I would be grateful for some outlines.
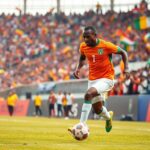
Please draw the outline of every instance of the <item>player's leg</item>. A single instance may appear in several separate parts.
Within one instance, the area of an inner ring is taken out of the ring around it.
[[[107,132],[111,132],[110,131],[112,127],[112,119],[113,113],[112,111],[108,112],[106,107],[102,105],[103,101],[105,101],[106,100],[108,91],[110,91],[113,87],[114,83],[113,85],[113,80],[107,79],[103,78],[105,79],[101,79],[97,80],[97,81],[94,85],[93,83],[93,87],[95,87],[100,95],[100,96],[95,97],[92,101],[92,106],[96,114],[100,115],[101,116],[106,120],[106,124],[105,128]]]
[[[99,96],[95,97],[92,101],[92,106],[96,114],[100,115],[106,119],[106,120],[109,119],[110,119],[110,115],[108,111],[107,110],[107,109],[104,105],[104,101],[102,96]]]
[[[92,107],[92,103],[91,102],[94,97],[98,95],[97,90],[95,88],[91,87],[92,88],[89,88],[85,94],[84,101],[83,106],[82,104],[82,109],[81,113],[80,122],[84,122],[84,124],[87,120]]]
[[[93,83],[89,81],[88,84],[88,89],[86,93],[85,94],[84,98],[84,102],[82,106],[81,114],[80,118],[80,122],[86,123],[87,120],[92,107],[92,102],[91,104],[92,99],[98,95],[98,94],[97,90],[93,87],[92,88],[92,84],[90,83]],[[67,129],[70,131],[71,131],[71,129]]]
[[[85,123],[87,121],[90,111],[91,111],[92,103],[93,98],[97,97],[100,94],[110,90],[113,86],[113,81],[108,79],[98,79],[100,80],[89,81],[88,84],[88,89],[86,93],[84,98],[84,102],[82,108],[81,114],[80,121],[81,122]],[[98,104],[94,104],[93,102],[93,107],[96,113],[100,115],[104,114],[103,115],[103,117],[106,118],[106,131],[109,132],[111,130],[112,126],[111,116],[109,112],[107,110],[105,106],[102,106],[103,102],[99,101],[101,102],[96,101],[98,102],[94,102]],[[67,129],[71,132],[72,131],[71,128]],[[110,125],[109,127],[108,129],[108,125]],[[103,101],[102,97],[101,98]],[[107,124],[108,123],[110,124]]]
[[[106,121],[106,125],[105,126],[106,132],[110,132],[110,131],[112,128],[112,122],[113,112],[111,111],[108,112],[106,107],[104,106],[103,105],[103,101],[100,100],[100,97],[99,100],[96,102],[92,104],[93,109],[97,115],[102,116]]]
[[[80,118],[80,122],[85,123],[86,123],[87,120],[92,107],[92,103],[91,102],[94,97],[98,95],[97,90],[95,88],[91,87],[90,87],[85,94],[84,98],[84,102],[82,106],[81,114]],[[68,130],[72,135],[73,133],[72,132],[72,128],[69,128]]]

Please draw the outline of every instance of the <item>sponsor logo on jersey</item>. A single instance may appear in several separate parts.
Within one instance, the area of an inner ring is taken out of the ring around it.
[[[101,55],[103,54],[103,49],[98,49],[98,54]]]

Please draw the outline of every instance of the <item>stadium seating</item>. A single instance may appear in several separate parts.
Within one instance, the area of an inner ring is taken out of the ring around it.
[[[90,24],[94,24],[98,31],[98,36],[103,39],[108,40],[120,46],[128,51],[129,61],[132,62],[148,61],[150,51],[149,44],[149,39],[148,35],[149,31],[149,28],[142,30],[137,30],[134,25],[136,23],[133,21],[143,15],[140,13],[135,13],[131,11],[124,13],[116,13],[108,12],[105,14],[101,14],[97,15],[94,11],[90,10],[82,15],[78,14],[75,14],[67,16],[64,13],[56,14],[47,13],[46,15],[38,15],[34,16],[29,14],[20,16],[0,14],[0,37],[1,41],[0,46],[0,53],[3,55],[0,55],[0,81],[1,90],[4,90],[22,85],[35,84],[43,82],[68,80],[73,79],[72,74],[75,68],[78,57],[78,46],[82,39],[82,29],[85,25]],[[142,68],[136,73],[139,78],[142,74],[142,71],[146,72],[145,74],[148,78],[150,73],[148,69]],[[87,66],[81,71],[81,78],[86,78],[88,74],[87,71]],[[113,62],[115,66],[119,65],[120,61],[120,57],[113,56]],[[148,16],[150,13],[148,10],[145,15]],[[120,78],[117,83],[121,84],[120,83]],[[147,77],[147,83],[149,80]],[[115,93],[115,94],[119,94],[119,92]]]

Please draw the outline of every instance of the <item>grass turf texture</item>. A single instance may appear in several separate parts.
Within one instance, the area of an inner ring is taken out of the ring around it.
[[[77,141],[68,133],[67,128],[76,124],[80,120],[72,120],[74,119],[67,120],[54,118],[52,119],[48,118],[20,117],[0,117],[0,150],[150,150],[150,123],[138,122],[125,122],[113,121],[113,130],[109,133],[105,133],[105,122],[98,120],[88,120],[88,125],[90,129],[90,136],[84,141]]]

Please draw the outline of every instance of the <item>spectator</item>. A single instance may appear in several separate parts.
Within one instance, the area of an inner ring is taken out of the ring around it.
[[[52,117],[50,116],[55,116],[55,109],[56,97],[54,91],[50,91],[50,94],[48,98],[49,108],[49,116]]]
[[[41,117],[42,113],[41,109],[42,103],[42,97],[38,94],[40,93],[37,93],[34,99],[35,111],[36,116],[39,116],[40,115]]]
[[[102,7],[98,2],[96,5],[96,10],[97,16],[100,12],[102,15],[102,8],[100,7]]]
[[[63,95],[61,91],[59,91],[57,97],[56,96],[57,102],[57,116],[60,117],[63,115],[62,110],[62,103]]]
[[[148,90],[148,83],[147,76],[143,74],[141,77],[141,82],[138,88],[139,95],[140,94],[147,94]]]
[[[13,91],[10,91],[8,97],[7,96],[7,101],[8,111],[10,116],[13,116],[15,106],[18,99],[18,95],[14,92],[16,91],[11,90]]]
[[[140,5],[140,10],[142,14],[146,12],[148,9],[148,2],[147,4],[146,0],[141,0]]]
[[[74,101],[74,96],[69,92],[68,91],[67,98],[67,105],[68,117],[69,115],[74,116],[72,109],[72,108]]]
[[[130,78],[126,80],[124,85],[126,86],[127,91],[124,91],[124,93],[129,95],[132,94],[133,94],[133,79],[132,81],[133,78],[131,74],[131,78]],[[124,86],[124,88],[125,88],[125,87]]]
[[[131,11],[136,14],[139,14],[140,12],[140,10],[136,4],[133,9]]]
[[[62,99],[62,104],[64,112],[65,119],[69,119],[68,115],[68,111],[67,102],[68,101],[67,98],[67,93],[65,91]]]

